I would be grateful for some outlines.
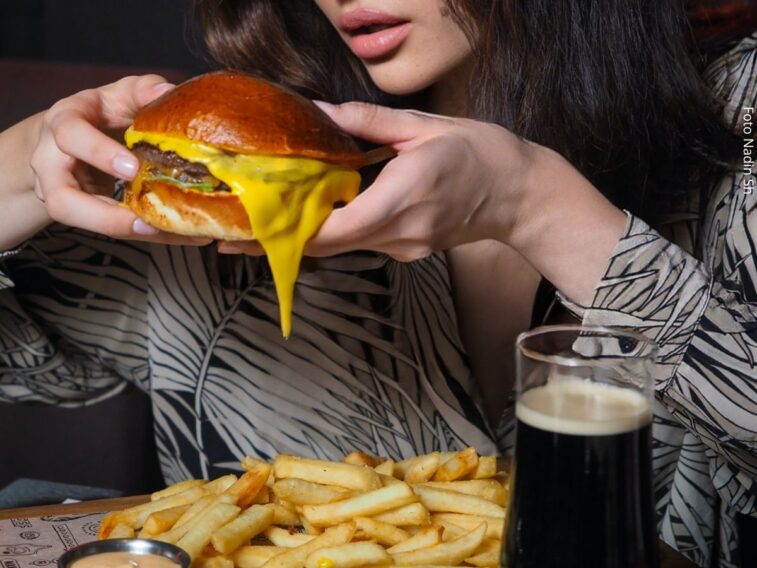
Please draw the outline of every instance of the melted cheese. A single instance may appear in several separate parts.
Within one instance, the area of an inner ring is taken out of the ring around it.
[[[356,171],[311,159],[275,156],[230,154],[212,147],[177,137],[167,137],[161,134],[134,131],[129,127],[125,136],[128,148],[143,141],[165,152],[172,151],[186,160],[205,165],[212,175],[227,184],[233,193],[238,196],[249,217],[252,234],[266,252],[273,276],[279,303],[282,333],[286,337],[290,336],[293,293],[304,248],[308,240],[315,234],[338,201],[348,202],[357,195],[361,177]]]

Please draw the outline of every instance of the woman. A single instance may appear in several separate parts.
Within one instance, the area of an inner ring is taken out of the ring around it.
[[[755,40],[745,40],[709,71],[715,94],[741,102],[719,110],[697,75],[685,48],[684,13],[675,2],[420,1],[195,1],[211,52],[222,65],[248,69],[288,84],[313,97],[338,102],[352,99],[420,107],[431,114],[359,104],[321,105],[345,129],[372,142],[394,145],[399,154],[352,204],[332,214],[310,245],[295,305],[294,337],[282,342],[275,319],[275,299],[262,262],[254,256],[217,257],[214,247],[165,247],[158,243],[192,244],[150,229],[127,212],[87,193],[102,192],[85,165],[128,179],[136,171],[135,157],[94,128],[123,128],[136,109],[168,88],[153,77],[133,78],[72,97],[2,135],[2,169],[10,172],[1,236],[8,250],[48,226],[5,264],[14,288],[3,291],[4,399],[78,403],[109,395],[129,379],[149,391],[154,400],[157,438],[166,477],[216,474],[245,452],[266,457],[278,451],[336,457],[353,448],[394,457],[470,444],[488,452],[507,445],[510,372],[502,368],[515,335],[529,326],[541,278],[554,284],[563,303],[587,322],[634,327],[659,342],[663,357],[656,370],[655,471],[661,536],[702,565],[733,566],[738,552],[735,515],[755,515],[756,482],[754,360],[756,202],[738,171],[728,172],[741,144],[720,122],[741,127],[742,107],[754,104],[756,89],[748,70],[755,54]],[[220,252],[257,254],[256,246],[221,243]],[[648,227],[642,217],[664,231],[666,238]]]

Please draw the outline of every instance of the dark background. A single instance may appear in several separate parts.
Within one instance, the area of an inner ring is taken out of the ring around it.
[[[3,0],[0,4],[0,57],[97,64],[175,68],[191,73],[200,72],[207,67],[203,60],[203,51],[187,32],[185,13],[189,4],[188,0]]]

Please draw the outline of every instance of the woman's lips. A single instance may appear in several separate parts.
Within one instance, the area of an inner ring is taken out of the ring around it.
[[[339,27],[350,36],[349,45],[354,54],[363,59],[373,59],[383,57],[395,50],[406,38],[410,31],[410,22],[399,17],[377,10],[366,8],[361,8],[344,13],[340,18]]]
[[[353,35],[349,41],[350,48],[355,55],[363,59],[373,59],[382,57],[387,55],[399,47],[409,34],[411,27],[410,22],[401,22],[380,30],[369,33],[361,33]]]

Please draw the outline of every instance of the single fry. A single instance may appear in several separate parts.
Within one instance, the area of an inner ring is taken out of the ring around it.
[[[301,568],[310,554],[319,549],[345,544],[351,540],[355,532],[355,522],[350,522],[328,528],[323,534],[304,544],[298,547],[290,549],[269,559],[263,566],[265,568]]]
[[[156,535],[170,530],[179,519],[185,513],[190,509],[191,505],[183,505],[155,512],[149,515],[142,528],[146,534]]]
[[[222,493],[234,497],[234,502],[242,508],[246,508],[250,505],[266,482],[270,474],[271,468],[268,464],[262,463],[248,470],[235,482]]]
[[[442,542],[442,535],[445,529],[441,526],[430,526],[422,529],[410,538],[391,547],[386,551],[390,554],[394,554],[411,551],[432,546]]]
[[[420,456],[406,469],[404,476],[404,481],[411,484],[425,482],[432,478],[440,465],[439,452],[433,452],[424,456]]]
[[[249,545],[238,548],[232,555],[232,559],[236,568],[260,568],[272,557],[285,551],[286,549],[274,546],[266,546]]]
[[[432,512],[447,512],[489,516],[504,519],[506,510],[502,507],[476,496],[419,485],[413,487],[413,489],[425,507]]]
[[[325,485],[336,485],[349,489],[368,491],[382,487],[377,473],[373,469],[362,466],[289,456],[280,454],[274,460],[273,469],[276,479],[296,478]]]
[[[394,466],[393,475],[399,479],[404,480],[406,473],[417,463],[424,461],[429,454],[425,454],[396,462]],[[433,452],[434,455],[438,456],[440,465],[444,460],[444,452]]]
[[[280,503],[273,503],[274,511],[274,517],[273,524],[281,526],[301,526],[301,521],[296,511],[291,510]]]
[[[479,456],[477,467],[470,473],[468,477],[475,480],[482,479],[488,479],[494,477],[497,473],[497,458],[494,456]]]
[[[274,511],[273,506],[263,505],[253,505],[242,513],[236,518],[213,533],[210,541],[214,549],[222,554],[229,554],[269,527],[273,521]]]
[[[310,553],[307,557],[305,564],[305,568],[322,568],[326,565],[330,568],[358,568],[367,565],[384,565],[391,564],[392,560],[383,547],[377,544],[368,542],[353,542],[332,547],[321,548]]]
[[[383,486],[394,485],[394,484],[403,483],[403,481],[391,475],[387,475],[379,473],[379,477]]]
[[[273,526],[267,528],[264,532],[265,535],[272,544],[278,547],[289,548],[294,548],[302,545],[315,539],[317,536],[296,532],[292,532],[288,530]]]
[[[248,470],[253,469],[261,464],[270,465],[267,462],[253,458],[250,456],[245,456],[241,462],[243,469]],[[275,480],[273,472],[273,468],[272,468],[268,479],[265,484],[270,488]]]
[[[323,533],[324,529],[321,527],[317,527],[308,522],[305,518],[301,517],[300,520],[305,534],[312,535],[319,535]]]
[[[234,563],[232,559],[224,556],[214,556],[212,557],[203,557],[196,559],[192,565],[193,568],[234,568]]]
[[[102,520],[99,527],[98,532],[98,540],[102,540],[107,539],[115,527],[118,523],[118,516],[121,512],[112,512],[105,515]]]
[[[269,504],[272,500],[272,492],[268,485],[264,485],[257,494],[253,500],[251,504]]]
[[[466,563],[483,568],[490,566],[499,566],[501,551],[502,540],[487,539],[475,550],[473,555],[465,560]]]
[[[482,523],[486,523],[487,527],[485,538],[490,539],[500,539],[504,531],[504,519],[500,518],[449,513],[440,513],[431,516],[431,523],[445,526],[446,530],[454,529],[454,527],[458,527],[463,531],[468,531]]]
[[[203,480],[190,479],[188,480],[184,480],[169,486],[164,489],[151,493],[151,500],[153,501],[173,495],[194,487],[200,487],[207,483]]]
[[[354,519],[357,527],[357,537],[361,538],[374,540],[380,544],[387,546],[392,546],[407,540],[410,536],[407,531],[401,529],[396,526],[366,517],[358,517]]]
[[[476,496],[501,506],[506,506],[508,493],[506,488],[500,482],[495,479],[481,479],[479,480],[469,480],[446,482],[427,482],[421,485],[427,487],[466,494]]]
[[[185,550],[193,560],[199,557],[205,546],[209,543],[214,532],[237,516],[241,510],[239,507],[226,503],[221,502],[216,504],[209,510],[193,523],[189,531],[175,544]]]
[[[407,484],[403,483],[380,488],[339,502],[320,505],[307,505],[302,507],[302,514],[313,526],[331,526],[347,521],[357,516],[371,516],[408,504],[417,500],[413,491]]]
[[[390,524],[397,526],[424,525],[429,524],[430,520],[429,511],[420,503],[415,502],[377,515],[372,516],[375,520]]]
[[[223,493],[237,481],[238,477],[233,474],[228,474],[211,481],[204,485],[204,489],[209,492],[218,495]]]
[[[195,524],[201,521],[204,515],[216,505],[220,503],[233,505],[231,496],[223,495],[216,496],[212,494],[204,497],[190,507],[174,525],[169,531],[159,534],[155,538],[162,541],[175,544],[189,532]]]
[[[146,503],[127,509],[116,514],[117,523],[120,522],[128,525],[134,528],[141,528],[149,516],[153,513],[162,510],[193,503],[206,494],[202,487],[194,487],[179,493],[160,499]]]
[[[119,523],[115,525],[107,538],[109,539],[126,538],[134,538],[135,534],[135,530],[130,526],[123,523]]]
[[[395,464],[394,460],[388,459],[373,467],[378,474],[393,477],[394,473]]]
[[[298,479],[283,479],[275,482],[273,486],[273,491],[276,497],[281,500],[285,500],[296,505],[318,505],[338,501],[352,496],[354,492],[344,488],[335,486],[329,486]]]
[[[397,564],[409,564],[413,565],[424,564],[436,564],[457,565],[473,554],[483,541],[486,533],[486,523],[481,523],[478,527],[456,540],[440,543],[433,546],[406,552],[391,554],[393,561]]]
[[[453,481],[461,478],[475,470],[478,465],[478,455],[475,448],[470,447],[457,453],[448,460],[441,464],[433,475],[433,481]]]
[[[375,467],[379,462],[379,458],[359,451],[353,451],[342,459],[342,463],[362,466]]]

